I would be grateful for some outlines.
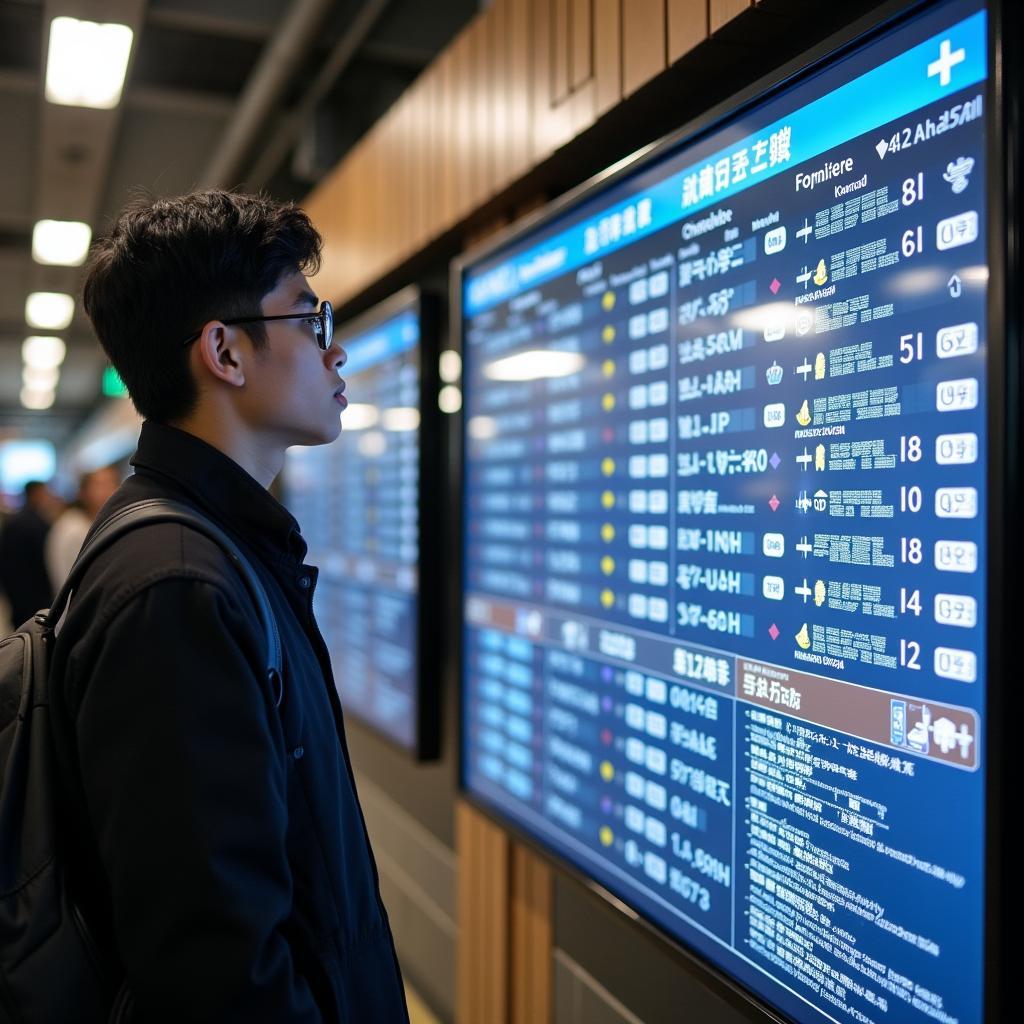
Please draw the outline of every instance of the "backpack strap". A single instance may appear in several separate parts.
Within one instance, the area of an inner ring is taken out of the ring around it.
[[[168,499],[145,499],[131,504],[115,513],[101,525],[83,546],[67,578],[46,614],[45,628],[54,632],[62,617],[72,594],[87,569],[97,557],[119,538],[134,529],[155,523],[176,522],[207,536],[220,546],[234,566],[250,594],[261,622],[267,643],[266,674],[274,699],[275,706],[279,706],[283,695],[282,650],[278,629],[264,587],[249,562],[232,539],[216,524],[189,505]]]

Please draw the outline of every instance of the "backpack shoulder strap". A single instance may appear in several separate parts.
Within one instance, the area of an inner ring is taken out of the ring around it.
[[[235,543],[223,530],[193,507],[173,500],[156,498],[138,501],[116,512],[98,528],[82,548],[65,582],[47,613],[46,628],[53,630],[63,614],[70,597],[89,565],[121,536],[137,528],[158,523],[177,522],[207,536],[220,546],[234,566],[250,594],[262,624],[267,644],[266,674],[275,698],[275,705],[279,705],[282,697],[282,651],[279,633],[264,587],[248,561]]]

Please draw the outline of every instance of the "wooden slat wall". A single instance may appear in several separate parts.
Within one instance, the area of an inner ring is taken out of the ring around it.
[[[510,1024],[550,1024],[553,1017],[553,979],[552,872],[548,865],[526,848],[513,843],[512,858],[511,920],[511,981]]]
[[[467,804],[461,802],[456,809],[456,841],[459,863],[457,906],[459,933],[456,966],[456,1017],[458,1024],[508,1024],[509,991],[510,887],[510,864],[511,842],[505,832]]]
[[[751,5],[752,0],[498,0],[474,19],[312,194],[304,204],[325,237],[325,265],[315,281],[319,292],[339,303],[349,300],[439,236],[453,228],[581,132],[632,92]]]

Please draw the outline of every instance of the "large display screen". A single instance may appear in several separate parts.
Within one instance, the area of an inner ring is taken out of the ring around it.
[[[477,801],[534,838],[774,1008],[797,1022],[980,1021],[985,953],[986,457],[988,31],[982,3],[935,3],[686,140],[676,141],[583,191],[528,228],[457,266],[465,382],[463,713],[462,784]]]
[[[421,718],[429,709],[421,706],[419,574],[420,554],[421,342],[420,299],[408,292],[335,332],[348,357],[342,372],[350,405],[341,414],[342,434],[329,446],[290,449],[283,477],[285,503],[296,517],[309,547],[308,559],[320,568],[313,609],[328,647],[343,708],[403,747],[418,752],[427,737],[421,735]]]

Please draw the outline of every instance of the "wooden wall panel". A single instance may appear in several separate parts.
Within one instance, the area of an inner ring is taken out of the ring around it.
[[[505,832],[467,804],[460,801],[456,808],[456,842],[459,859],[457,906],[459,933],[456,968],[456,1021],[460,1024],[507,1024],[509,1003],[510,873],[510,840]]]
[[[551,80],[549,94],[552,105],[557,105],[567,98],[571,90],[570,50],[572,43],[570,39],[570,0],[549,0],[541,6],[547,9],[544,14],[550,21],[549,29],[551,54]]]
[[[525,847],[514,842],[512,852],[511,906],[511,987],[510,1024],[548,1024],[552,1021],[553,981],[552,871],[547,864]]]
[[[507,58],[508,64],[509,113],[508,126],[508,164],[506,174],[502,175],[502,185],[515,180],[527,172],[532,163],[533,143],[533,106],[534,72],[532,40],[532,0],[507,0],[508,8]]]
[[[456,160],[456,152],[454,134],[455,80],[454,47],[449,47],[440,57],[439,82],[436,112],[436,122],[439,129],[436,156],[438,160],[439,176],[438,204],[435,221],[438,225],[452,223],[455,218],[455,182],[454,167]]]
[[[622,23],[620,2],[628,4],[629,0],[593,0],[593,37],[595,92],[594,115],[595,119],[621,101],[623,95],[622,78]]]
[[[566,103],[557,101],[554,94],[556,78],[554,68],[556,39],[553,31],[554,25],[549,0],[532,0],[532,52],[533,68],[531,76],[533,84],[533,144],[532,161],[538,164],[572,137],[570,111]]]
[[[727,23],[753,5],[753,0],[710,0],[710,31],[715,32]]]
[[[664,0],[623,0],[622,13],[622,69],[623,95],[629,95],[666,67],[666,13]]]
[[[593,0],[570,0],[569,13],[569,88],[574,89],[581,87],[594,76],[593,57],[594,44],[593,33]]]
[[[709,7],[708,0],[667,0],[667,60],[670,65],[706,39],[709,33]]]

